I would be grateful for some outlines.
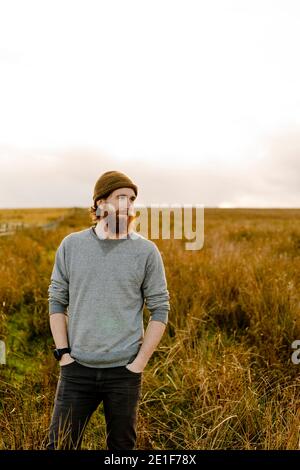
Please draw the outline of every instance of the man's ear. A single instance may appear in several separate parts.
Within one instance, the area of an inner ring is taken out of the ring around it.
[[[102,214],[102,208],[101,203],[102,205],[102,199],[98,200],[96,203],[97,207],[96,212],[96,216],[101,216]]]

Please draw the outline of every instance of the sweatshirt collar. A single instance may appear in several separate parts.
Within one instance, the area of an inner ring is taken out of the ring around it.
[[[105,240],[106,242],[115,241],[121,241],[130,239],[134,240],[140,238],[139,234],[137,232],[133,231],[128,234],[126,238],[114,239],[109,238],[105,238],[102,231],[100,230],[99,229],[98,224],[95,225],[97,226],[92,226],[90,229],[90,231],[94,238],[96,238],[100,240]]]

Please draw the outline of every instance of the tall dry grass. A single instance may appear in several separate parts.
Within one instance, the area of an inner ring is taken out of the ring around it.
[[[137,448],[150,449],[300,449],[299,366],[291,362],[291,343],[300,336],[300,210],[253,210],[205,209],[205,240],[203,250],[186,252],[183,240],[155,240],[163,256],[171,299],[171,308],[167,330],[158,348],[146,366],[143,377],[143,393],[139,408]],[[40,228],[30,228],[9,237],[0,238],[1,273],[0,280],[0,339],[4,339],[8,347],[6,365],[1,367],[0,449],[42,449],[45,445],[59,371],[51,352],[53,342],[49,328],[47,290],[55,252],[60,241],[65,235],[91,225],[87,211],[78,209],[54,230],[45,232]],[[105,423],[101,404],[92,417],[84,436],[83,449],[105,449]],[[145,308],[145,324],[150,317]]]

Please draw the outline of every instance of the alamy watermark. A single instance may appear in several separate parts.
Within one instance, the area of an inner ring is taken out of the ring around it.
[[[6,353],[5,342],[1,340],[0,341],[0,364],[6,364]]]
[[[292,349],[296,349],[295,350],[292,354],[291,359],[293,364],[298,365],[300,362],[300,340],[294,340],[292,344],[291,345]]]
[[[146,238],[159,239],[172,239],[170,238],[185,240],[185,250],[201,250],[204,244],[204,204],[198,204],[194,205],[188,204],[152,204],[148,206],[140,204],[127,210],[127,201],[126,198],[119,200],[119,208],[117,209],[110,203],[105,202],[98,205],[96,212],[96,216],[103,215],[103,224],[107,225],[110,231],[115,232],[117,221],[121,228],[120,232],[125,234],[118,238],[127,238],[127,216],[136,216],[129,225],[128,236],[133,239],[135,238],[133,227],[136,233],[140,234]],[[173,225],[171,221],[171,214],[173,214]],[[137,216],[135,212],[139,212]]]

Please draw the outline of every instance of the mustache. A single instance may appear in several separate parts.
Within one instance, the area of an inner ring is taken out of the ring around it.
[[[104,216],[111,216],[111,217],[115,216],[126,215],[130,217],[136,217],[136,216],[135,212],[134,214],[130,214],[129,216],[128,211],[128,210],[125,212],[120,212],[119,210],[108,212],[110,211],[104,210],[103,213]]]
[[[113,214],[109,214],[107,217],[105,216],[102,218],[106,219],[106,224],[110,225],[111,224],[110,230],[113,232],[119,233],[124,231],[129,230],[132,225],[136,223],[135,221],[137,217],[134,215],[132,216],[130,215],[125,218],[121,218],[119,215],[115,216],[114,213]]]
[[[126,216],[129,223],[136,219],[137,217],[136,213],[133,215],[128,215],[128,213],[121,213],[121,214],[117,212],[115,213],[109,213],[106,211],[104,211],[104,214],[100,216],[100,219],[105,219],[103,218],[111,219],[116,218],[116,222],[118,223],[118,221],[120,218],[120,216]]]

